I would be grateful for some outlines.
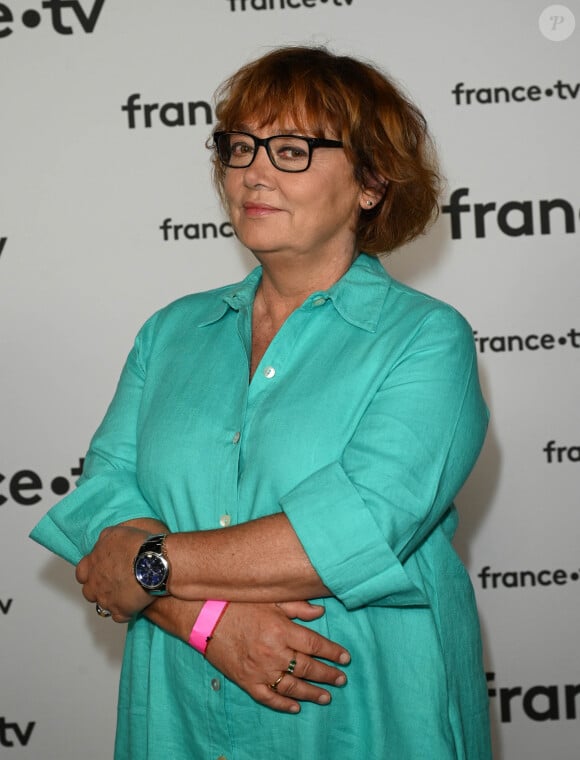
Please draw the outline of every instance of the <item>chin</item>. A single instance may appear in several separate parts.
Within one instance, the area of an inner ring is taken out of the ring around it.
[[[268,239],[264,239],[264,237],[250,234],[248,235],[240,234],[236,229],[236,234],[241,243],[255,254],[271,254],[284,249],[286,247],[281,243]]]

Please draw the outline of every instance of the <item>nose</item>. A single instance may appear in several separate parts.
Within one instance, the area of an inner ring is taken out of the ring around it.
[[[273,173],[277,171],[271,162],[266,150],[265,146],[261,145],[257,147],[254,159],[250,166],[244,169],[244,181],[249,185],[253,186],[261,184],[266,186],[272,183]]]

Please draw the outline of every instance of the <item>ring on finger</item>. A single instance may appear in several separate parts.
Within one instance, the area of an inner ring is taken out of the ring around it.
[[[293,674],[296,664],[296,660],[297,654],[295,651],[292,658],[290,661],[286,670],[286,673],[291,674]]]
[[[100,606],[99,603],[96,603],[96,611],[98,615],[104,618],[110,617],[112,613],[108,610]]]
[[[271,690],[276,691],[277,691],[279,685],[284,677],[287,673],[286,671],[282,671],[280,676],[272,683],[268,685]]]

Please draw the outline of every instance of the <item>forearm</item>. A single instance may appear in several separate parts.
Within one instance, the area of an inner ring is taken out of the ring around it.
[[[167,534],[166,549],[170,567],[167,587],[170,594],[184,602],[217,599],[234,602],[280,603],[290,601],[313,599],[331,595],[317,575],[286,517],[282,515],[276,515],[224,530]],[[134,579],[132,567],[134,559],[147,536],[153,533],[167,533],[167,528],[162,522],[151,518],[137,518],[103,530],[93,550],[78,563],[75,576],[83,588],[83,594],[88,601],[95,602],[108,609],[116,622],[127,622],[132,616],[150,606],[155,599]]]
[[[142,615],[150,621],[167,632],[187,643],[192,628],[203,605],[204,601],[188,602],[171,597],[160,597],[142,611]]]
[[[126,521],[119,524],[121,525],[140,529],[148,532],[150,535],[167,533],[169,528],[161,521],[149,518],[139,518]]]
[[[281,513],[225,529],[210,531],[169,534],[166,539],[166,547],[171,567],[168,588],[173,596],[186,600],[213,599],[248,602],[277,602],[317,598],[331,595],[318,576],[287,518]]]
[[[312,566],[287,518],[281,513],[222,530],[169,534],[166,540],[166,549],[172,565],[168,587],[172,595],[184,600],[217,599],[250,602],[278,602],[317,598],[331,595]],[[147,518],[128,521],[123,524],[156,533],[166,532],[167,528],[163,523]]]

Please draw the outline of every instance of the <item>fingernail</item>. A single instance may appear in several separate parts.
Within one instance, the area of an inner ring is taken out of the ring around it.
[[[331,698],[329,694],[322,694],[317,700],[319,704],[328,704],[331,700]]]
[[[341,654],[339,658],[339,662],[342,664],[346,664],[350,663],[350,655],[345,652]]]
[[[289,708],[289,712],[292,713],[296,714],[296,713],[300,712],[300,707],[297,705],[293,705]]]
[[[338,686],[342,686],[346,683],[347,679],[345,675],[341,674],[335,681],[335,685]]]

